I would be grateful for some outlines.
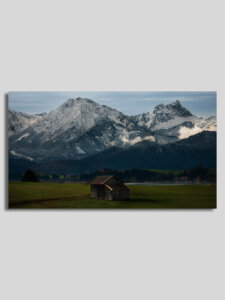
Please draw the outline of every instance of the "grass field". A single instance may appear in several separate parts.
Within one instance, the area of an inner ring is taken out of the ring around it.
[[[43,209],[52,208],[67,209],[120,209],[146,209],[189,208],[216,208],[216,185],[187,185],[153,186],[130,186],[130,200],[122,201],[110,201],[90,198],[90,186],[87,184],[77,184],[67,183],[63,184],[57,183],[24,183],[20,182],[14,183],[9,183],[9,208],[20,209],[32,209],[36,208]]]

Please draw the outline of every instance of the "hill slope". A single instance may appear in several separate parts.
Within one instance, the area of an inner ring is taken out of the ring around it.
[[[160,169],[181,169],[192,168],[200,164],[210,168],[216,168],[216,133],[205,131],[203,132],[177,142],[164,145],[159,145],[149,141],[144,141],[136,144],[126,149],[122,149],[117,147],[113,147],[102,152],[80,160],[54,160],[38,164],[26,161],[25,165],[24,160],[16,159],[10,159],[10,172],[13,173],[16,171],[24,172],[26,168],[30,167],[37,172],[41,172],[53,174],[77,174],[89,171],[93,171],[104,168],[115,169]]]

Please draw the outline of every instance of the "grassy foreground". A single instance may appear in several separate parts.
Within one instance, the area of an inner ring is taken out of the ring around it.
[[[216,185],[181,185],[177,186],[173,185],[167,186],[130,186],[130,200],[124,201],[110,201],[90,198],[90,186],[87,184],[77,184],[67,183],[63,184],[57,183],[26,183],[18,182],[16,183],[9,183],[9,208],[42,208],[54,208],[69,209],[78,208],[82,209],[101,208],[105,209],[112,208],[120,209],[122,208],[133,209],[154,208],[158,209],[169,208],[216,208]]]

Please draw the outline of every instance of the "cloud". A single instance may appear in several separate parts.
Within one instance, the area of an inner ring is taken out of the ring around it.
[[[200,127],[201,123],[199,124],[194,124],[196,125],[192,128],[185,127],[181,127],[179,131],[179,139],[182,139],[187,138],[191,136],[199,133],[203,131],[203,130],[212,131],[216,131],[216,122],[212,122],[211,124],[205,124],[205,126]]]
[[[202,129],[200,128],[196,125],[195,124],[194,128],[182,127],[180,128],[179,133],[179,139],[182,139],[187,138],[198,133],[202,132]]]
[[[130,141],[127,137],[123,136],[120,136],[121,141],[125,144],[128,144],[133,145],[137,143],[142,141],[147,140],[154,142],[155,142],[155,137],[153,136],[147,136],[143,138],[139,137],[139,136],[131,140]]]

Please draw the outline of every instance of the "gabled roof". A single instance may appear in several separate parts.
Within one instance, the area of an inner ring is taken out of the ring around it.
[[[93,179],[90,183],[92,185],[102,185],[106,186],[109,190],[119,190],[124,189],[129,190],[129,188],[120,180],[113,175],[106,175],[102,176],[98,176]],[[108,182],[112,177],[117,180],[112,183]]]
[[[91,184],[99,184],[97,185],[101,184],[99,185],[103,184],[102,185],[112,177],[114,176],[112,175],[106,175],[102,176],[98,176],[93,179],[90,183]]]

